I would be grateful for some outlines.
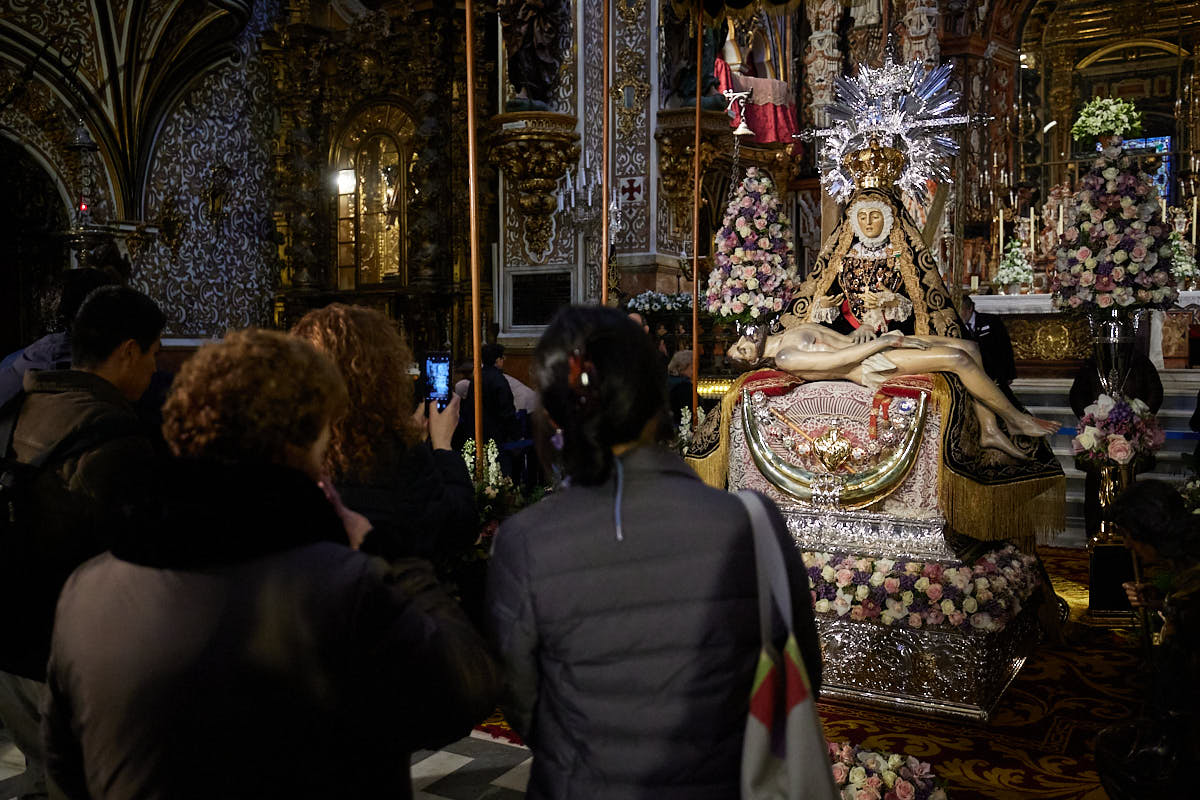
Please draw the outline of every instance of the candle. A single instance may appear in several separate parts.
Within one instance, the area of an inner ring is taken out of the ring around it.
[[[1029,211],[1030,225],[1030,251],[1031,257],[1036,255],[1036,236],[1035,213],[1032,203]]]
[[[979,275],[971,275],[970,287],[972,292],[977,292],[979,287]]]
[[[1004,210],[1002,206],[999,210],[999,250],[1000,254],[1003,254],[1004,246]]]
[[[1160,197],[1160,206],[1162,219],[1165,224],[1167,217],[1167,203],[1165,198]]]
[[[573,193],[573,188],[571,173],[569,169],[566,174],[566,188],[568,193]]]
[[[1060,201],[1058,208],[1058,221],[1057,232],[1059,236],[1062,236],[1064,232],[1064,202]]]
[[[563,195],[560,191],[557,197],[557,212],[563,212],[564,202]]]

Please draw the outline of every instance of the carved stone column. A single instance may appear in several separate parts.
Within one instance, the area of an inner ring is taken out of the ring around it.
[[[1073,76],[1074,58],[1073,49],[1069,46],[1059,46],[1049,51],[1050,79],[1049,101],[1052,119],[1057,122],[1050,137],[1050,151],[1047,155],[1047,161],[1063,161],[1069,156],[1071,148],[1071,137],[1070,132],[1074,100]],[[1051,183],[1059,183],[1063,180],[1065,173],[1064,167],[1060,165],[1053,167],[1051,174]]]
[[[807,0],[806,8],[812,30],[805,55],[806,88],[810,103],[804,114],[818,127],[826,127],[829,121],[824,108],[834,101],[834,79],[841,73],[841,57],[836,29],[842,10],[839,0]]]
[[[908,0],[903,19],[904,28],[903,47],[904,62],[921,61],[928,67],[937,66],[940,58],[940,45],[937,31],[938,11],[937,0]]]

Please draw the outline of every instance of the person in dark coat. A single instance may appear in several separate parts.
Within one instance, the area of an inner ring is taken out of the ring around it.
[[[0,539],[0,604],[13,610],[0,649],[0,718],[25,756],[27,797],[45,794],[39,706],[45,693],[45,675],[56,601],[64,583],[75,568],[108,548],[118,528],[112,520],[114,510],[137,501],[146,490],[154,461],[154,449],[132,406],[149,385],[165,317],[151,298],[131,289],[109,286],[92,293],[79,311],[71,334],[71,369],[27,372],[12,435],[12,452],[18,462],[28,465],[43,457],[47,460],[28,478],[28,500],[18,527]]]
[[[984,370],[1014,404],[1018,404],[1009,386],[1016,377],[1015,359],[1010,338],[1001,315],[978,313],[972,298],[964,293],[960,306],[960,315],[964,322],[966,337],[974,341],[978,344]]]
[[[513,392],[499,362],[504,358],[504,348],[499,343],[483,345],[481,354],[482,366],[481,374],[482,386],[482,436],[476,437],[474,429],[474,384],[469,385],[461,406],[467,411],[460,415],[460,421],[455,437],[455,446],[460,447],[469,438],[478,438],[480,444],[493,440],[501,449],[501,464],[506,474],[511,474],[511,460],[503,448],[504,444],[520,438]]]
[[[25,373],[34,370],[61,370],[70,368],[71,360],[70,329],[82,303],[91,292],[99,287],[116,284],[116,278],[109,272],[88,268],[66,271],[59,279],[56,286],[58,300],[53,331],[27,346],[8,355],[0,363],[0,406],[4,405],[21,390]]]
[[[561,431],[561,469],[569,476],[568,487],[505,521],[496,536],[488,577],[489,632],[506,670],[505,715],[534,753],[528,798],[655,798],[659,800],[725,800],[739,796],[740,761],[752,682],[760,646],[754,547],[749,519],[738,497],[706,486],[679,456],[660,445],[670,432],[664,377],[650,339],[619,310],[594,307],[567,307],[554,318],[536,349],[533,369],[545,413]],[[791,583],[797,638],[815,691],[819,688],[821,668],[807,572],[776,508],[768,501]]]
[[[67,797],[140,798],[410,798],[410,750],[442,745],[464,735],[493,709],[498,678],[485,645],[421,560],[386,561],[355,550],[369,532],[367,519],[346,509],[330,486],[318,482],[333,419],[345,408],[346,391],[336,367],[304,341],[279,333],[252,330],[232,333],[222,343],[206,346],[184,364],[164,410],[166,440],[177,459],[162,470],[154,507],[131,518],[128,535],[72,575],[59,601],[49,671],[49,697],[44,728],[50,773]]]
[[[443,410],[421,404],[415,420],[411,413],[413,405],[412,354],[391,320],[376,310],[337,303],[308,313],[293,327],[292,334],[309,342],[336,363],[350,396],[349,413],[334,423],[324,468],[347,506],[367,516],[373,529],[361,549],[391,559],[413,556],[425,558],[461,553],[475,543],[479,534],[474,485],[462,456],[452,448],[452,437],[459,419],[460,403],[456,395]]]
[[[1149,358],[1135,351],[1132,356],[1129,372],[1122,390],[1125,396],[1139,399],[1147,405],[1151,413],[1157,413],[1163,402],[1163,387],[1156,368]],[[1083,418],[1086,407],[1092,404],[1104,391],[1094,358],[1088,358],[1079,369],[1070,389],[1069,400],[1072,409],[1078,418]],[[1095,535],[1099,530],[1101,519],[1099,500],[1099,479],[1095,469],[1087,469],[1085,473],[1085,493],[1084,504],[1086,532],[1089,538]],[[1144,470],[1150,469],[1154,466],[1152,461],[1142,465]]]

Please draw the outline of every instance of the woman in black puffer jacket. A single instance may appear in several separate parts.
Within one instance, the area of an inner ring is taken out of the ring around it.
[[[569,477],[569,487],[506,521],[498,531],[489,568],[488,603],[490,634],[506,668],[506,715],[535,754],[527,796],[532,800],[584,798],[678,800],[727,800],[738,797],[741,753],[751,686],[760,644],[753,537],[744,506],[734,495],[707,487],[679,456],[660,445],[670,431],[663,369],[649,337],[622,313],[601,307],[571,307],[557,314],[536,349],[534,371],[546,417],[560,429],[560,467]],[[821,669],[807,572],[775,506],[769,503],[790,579],[796,634],[815,692]]]

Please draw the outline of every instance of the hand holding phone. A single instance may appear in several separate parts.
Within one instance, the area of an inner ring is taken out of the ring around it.
[[[435,406],[439,412],[444,409],[450,403],[452,392],[450,357],[450,352],[438,351],[427,354],[425,361],[425,374],[428,387],[428,393],[426,397],[431,406]]]

